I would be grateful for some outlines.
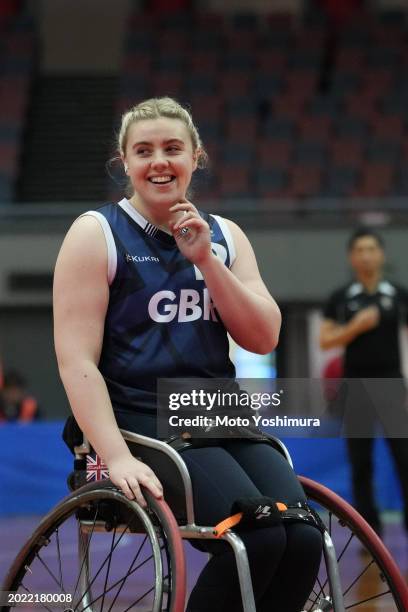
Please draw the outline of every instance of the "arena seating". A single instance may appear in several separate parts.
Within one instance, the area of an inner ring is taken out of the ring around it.
[[[309,10],[301,23],[289,14],[258,15],[254,13],[220,14],[193,12],[150,14],[135,7],[129,14],[113,128],[117,128],[121,113],[138,100],[155,95],[171,95],[191,107],[212,163],[209,171],[196,178],[196,197],[203,200],[233,198],[305,198],[390,197],[408,195],[407,145],[408,87],[405,78],[408,66],[407,23],[404,15],[396,11],[376,14],[360,12],[335,35],[320,12]],[[4,25],[0,45],[0,202],[12,200],[18,174],[35,54],[33,26],[27,18]],[[121,196],[125,178],[117,167],[110,172],[119,178],[116,187],[108,178],[106,190],[110,197]]]
[[[377,16],[358,14],[331,44],[332,58],[327,63],[328,31],[324,19],[311,19],[302,27],[288,15],[272,15],[262,18],[252,13],[231,16],[183,14],[158,17],[140,14],[135,10],[131,16],[126,41],[120,94],[117,108],[118,114],[131,103],[147,96],[169,94],[191,105],[204,142],[213,158],[211,183],[202,194],[203,198],[248,196],[261,198],[314,196],[335,198],[403,195],[408,193],[408,176],[405,170],[406,152],[403,145],[406,129],[408,88],[404,83],[408,58],[405,21],[392,13]]]
[[[19,163],[23,138],[23,134],[29,100],[33,66],[35,55],[35,45],[33,25],[30,19],[23,17],[16,19],[11,19],[0,22],[0,204],[8,203],[13,200],[15,184],[19,170]]]

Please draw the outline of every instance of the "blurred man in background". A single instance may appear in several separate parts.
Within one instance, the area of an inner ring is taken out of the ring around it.
[[[1,390],[0,403],[0,424],[7,422],[31,422],[39,417],[38,401],[28,393],[26,387],[26,382],[23,376],[17,371],[11,370],[5,373],[3,386]]]
[[[355,277],[354,281],[332,293],[324,309],[324,320],[321,327],[320,338],[320,348],[344,347],[344,379],[364,379],[362,383],[354,380],[344,386],[348,402],[345,419],[348,452],[351,464],[353,496],[356,508],[379,534],[383,530],[374,497],[373,480],[373,440],[376,434],[376,417],[387,412],[388,425],[406,421],[405,390],[402,379],[399,334],[401,324],[407,324],[408,302],[408,291],[383,278],[383,270],[385,259],[383,238],[372,230],[364,228],[356,231],[351,237],[348,244],[349,261]],[[401,485],[404,502],[405,527],[408,531],[408,440],[404,437],[396,437],[394,432],[393,437],[386,437],[396,465]],[[387,382],[371,385],[369,379],[394,379],[391,394],[384,392],[390,388]],[[377,389],[376,398],[366,389]]]

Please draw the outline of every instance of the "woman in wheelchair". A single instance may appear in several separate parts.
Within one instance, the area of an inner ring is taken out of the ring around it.
[[[278,342],[281,320],[279,309],[262,281],[251,245],[242,230],[229,219],[199,211],[187,196],[194,170],[203,166],[207,158],[190,113],[169,97],[143,101],[124,114],[118,138],[118,150],[130,188],[129,197],[88,212],[77,219],[67,233],[56,264],[54,290],[55,340],[60,373],[77,423],[108,468],[111,481],[129,498],[145,506],[141,485],[159,499],[164,493],[158,475],[131,454],[118,428],[156,438],[156,385],[159,378],[207,378],[234,379],[235,371],[229,357],[227,332],[244,349],[263,354],[272,351]],[[288,504],[305,501],[304,491],[286,459],[272,445],[243,438],[219,440],[211,446],[197,443],[181,451],[192,480],[197,524],[214,525],[231,514],[232,504],[239,498],[267,496]],[[283,524],[241,531],[250,565],[257,611],[300,612],[313,586],[320,563],[322,546],[320,530],[306,523]],[[187,608],[188,612],[238,612],[242,607],[237,571],[231,549],[223,541],[193,540],[191,544],[212,554],[191,593]]]

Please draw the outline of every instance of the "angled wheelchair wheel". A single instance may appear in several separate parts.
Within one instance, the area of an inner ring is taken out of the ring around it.
[[[180,612],[184,611],[186,579],[183,545],[177,523],[165,501],[154,498],[147,490],[142,491],[149,506],[144,510],[136,502],[128,500],[109,480],[83,486],[66,498],[47,515],[21,550],[9,571],[2,589],[15,592],[15,599],[21,610],[31,610],[34,602],[36,608],[51,610],[73,610],[77,612],[126,612],[133,609],[142,612]],[[10,606],[2,606],[2,612],[10,610]]]
[[[333,541],[339,565],[340,577],[345,609],[369,612],[406,612],[408,608],[408,587],[398,567],[387,549],[374,531],[354,508],[339,496],[322,485],[304,477],[299,478],[311,506],[319,513]],[[308,612],[316,609],[324,611],[334,610],[331,604],[331,598],[325,565],[323,561],[316,584],[305,609]]]

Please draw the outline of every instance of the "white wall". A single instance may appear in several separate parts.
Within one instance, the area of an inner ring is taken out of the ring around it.
[[[325,301],[332,290],[350,278],[346,254],[346,242],[351,230],[342,229],[297,228],[292,230],[279,228],[260,230],[252,230],[247,232],[256,254],[262,276],[271,293],[281,302],[312,302]],[[51,232],[44,229],[44,233],[0,233],[0,306],[13,305],[51,305],[51,291],[9,291],[7,284],[9,273],[18,271],[22,273],[52,273],[63,236],[62,232]],[[388,264],[386,273],[394,280],[408,287],[408,268],[406,261],[407,229],[394,227],[381,231],[385,239]]]

